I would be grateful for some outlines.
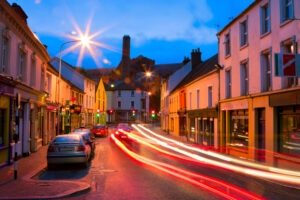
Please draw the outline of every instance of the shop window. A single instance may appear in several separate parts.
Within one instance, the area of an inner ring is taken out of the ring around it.
[[[234,111],[231,111],[231,122],[230,141],[230,146],[240,148],[248,148],[248,110],[238,110]]]
[[[0,146],[3,146],[4,144],[4,137],[5,129],[4,131],[5,125],[5,109],[0,109]]]
[[[194,118],[190,118],[190,138],[194,138],[195,140],[195,118],[193,117]]]
[[[278,146],[279,144],[278,152],[292,155],[300,156],[300,106],[296,106],[294,107],[287,107],[283,109],[279,109],[279,134],[278,141],[279,139]]]

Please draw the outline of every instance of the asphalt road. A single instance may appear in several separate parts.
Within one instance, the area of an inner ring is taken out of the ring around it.
[[[126,155],[108,138],[97,138],[97,146],[95,151],[95,155],[88,169],[83,169],[79,167],[68,166],[51,171],[46,171],[38,177],[44,180],[74,180],[87,182],[91,184],[91,190],[85,193],[72,196],[64,199],[128,199],[132,200],[139,199],[151,200],[156,199],[164,200],[171,199],[222,199],[221,197],[214,194],[203,189],[164,173],[158,170],[136,161]],[[201,166],[177,160],[177,159],[162,155],[134,142],[130,143],[125,143],[127,147],[135,152],[148,158],[177,166],[181,168],[219,179],[230,183],[263,197],[269,199],[287,199],[291,200],[300,198],[300,191],[295,189],[289,188],[263,180],[246,176],[231,172],[206,166]]]

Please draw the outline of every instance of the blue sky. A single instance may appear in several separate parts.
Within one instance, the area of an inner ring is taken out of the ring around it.
[[[130,35],[131,39],[131,58],[142,55],[155,60],[157,64],[181,62],[186,55],[190,57],[190,53],[193,48],[200,48],[204,60],[217,53],[217,40],[216,33],[253,2],[255,0],[13,0],[9,0],[9,4],[15,2],[21,6],[28,16],[28,24],[32,31],[38,36],[42,43],[48,45],[48,50],[51,56],[59,56],[59,48],[62,43],[69,40],[64,35],[76,30],[71,19],[77,23],[80,29],[84,31],[90,18],[91,20],[91,28],[90,33],[94,33],[100,30],[105,30],[102,34],[98,35],[94,40],[112,47],[113,51],[98,47],[93,47],[97,60],[97,64],[92,58],[87,50],[80,65],[85,68],[110,67],[116,66],[120,63],[122,48],[122,39],[123,35]],[[80,49],[81,48],[77,48],[63,56],[63,59],[73,65],[77,65]],[[105,59],[110,62],[104,62]]]

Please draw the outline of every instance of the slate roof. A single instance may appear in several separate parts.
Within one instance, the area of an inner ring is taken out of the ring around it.
[[[163,76],[167,76],[173,73],[183,66],[185,64],[181,63],[173,63],[171,64],[163,64],[153,65],[151,68],[152,71],[156,72],[160,75]]]
[[[103,76],[108,76],[112,74],[112,72],[117,68],[113,67],[109,67],[111,68],[103,68],[91,69],[87,69],[86,71],[89,77],[93,80],[97,82],[99,82],[100,78]]]
[[[217,64],[218,64],[218,54],[216,54],[203,62],[199,64],[193,69],[190,72],[172,91],[171,93],[183,87],[187,84],[195,80],[200,77],[205,75],[212,71],[218,69],[214,66]]]

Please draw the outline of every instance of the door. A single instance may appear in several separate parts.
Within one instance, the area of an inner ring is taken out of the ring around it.
[[[256,156],[256,160],[261,161],[265,161],[265,109],[263,108],[261,109],[257,109],[257,115],[258,113],[257,121],[258,119],[257,126],[258,124],[257,131],[257,138],[255,154]]]

